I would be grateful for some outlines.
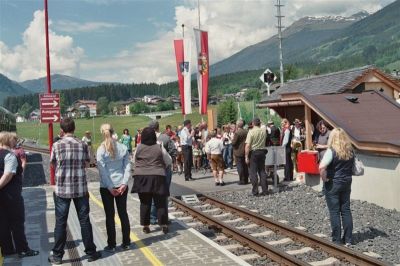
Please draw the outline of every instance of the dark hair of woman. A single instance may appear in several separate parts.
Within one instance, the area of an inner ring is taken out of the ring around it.
[[[325,120],[321,120],[317,123],[316,127],[319,131],[320,130],[322,126],[328,127],[327,126],[327,124]]]
[[[153,128],[147,127],[143,129],[141,135],[141,143],[150,146],[156,144],[157,142],[156,134]]]

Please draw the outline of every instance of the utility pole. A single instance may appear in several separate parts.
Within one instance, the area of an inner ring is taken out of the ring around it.
[[[284,28],[282,25],[282,20],[281,22],[283,16],[281,14],[281,7],[285,6],[281,4],[281,0],[276,0],[277,13],[278,23],[277,27],[278,29],[279,48],[280,69],[280,81],[282,86],[284,82],[284,74],[283,61],[282,42],[282,28]]]

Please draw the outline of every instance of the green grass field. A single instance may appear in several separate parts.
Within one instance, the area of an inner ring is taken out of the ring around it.
[[[102,140],[100,132],[100,126],[104,123],[110,123],[118,135],[121,136],[123,129],[128,128],[133,137],[136,133],[136,129],[146,127],[151,120],[151,119],[145,116],[138,115],[134,116],[111,116],[91,118],[87,118],[75,119],[76,127],[75,135],[79,138],[83,137],[85,131],[92,131],[92,139],[96,149]],[[48,124],[42,124],[39,122],[27,122],[23,123],[17,123],[17,132],[20,137],[36,140],[41,145],[48,145]],[[183,116],[179,113],[177,113],[159,120],[161,132],[167,125],[177,126],[183,123]],[[197,112],[186,116],[187,119],[191,119],[194,126],[201,121],[201,117]],[[59,123],[53,124],[54,132],[54,136],[57,136],[60,130]],[[207,119],[205,115],[204,119]]]
[[[101,124],[106,123],[110,123],[118,135],[120,137],[124,128],[129,129],[131,135],[134,136],[138,128],[143,128],[147,126],[151,119],[145,116],[139,115],[133,116],[108,116],[92,118],[80,118],[75,120],[76,126],[75,134],[78,138],[82,138],[85,131],[91,131],[94,148],[96,149],[102,140],[100,129]],[[17,132],[20,137],[35,140],[41,145],[48,145],[48,124],[42,124],[38,122],[26,122],[22,123],[17,123]],[[164,130],[166,125],[170,125],[174,127],[182,124],[184,119],[181,113],[175,113],[173,115],[159,119],[160,127],[160,131]],[[251,119],[253,107],[252,102],[240,102],[240,107],[243,115],[246,115],[247,122]],[[191,119],[193,126],[201,122],[202,118],[198,112],[198,108],[193,107],[193,113],[186,116],[186,119]],[[255,115],[261,118],[262,121],[266,123],[270,117],[266,114],[266,109],[255,109]],[[60,129],[58,124],[54,124],[54,138],[59,133]],[[208,106],[212,108],[216,111],[217,106]],[[206,114],[202,119],[207,120]]]

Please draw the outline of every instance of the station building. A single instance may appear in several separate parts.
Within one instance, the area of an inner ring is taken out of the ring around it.
[[[312,133],[317,122],[322,119],[329,123],[331,127],[341,127],[348,133],[358,157],[363,163],[365,167],[365,175],[353,177],[352,192],[352,198],[367,201],[386,208],[400,210],[400,141],[400,81],[373,66],[366,66],[360,68],[286,82],[269,96],[264,96],[258,107],[272,109],[282,117],[293,121],[298,118],[304,121],[306,132],[305,150],[312,149]],[[319,176],[305,173],[305,183],[317,190],[321,190],[322,186]]]

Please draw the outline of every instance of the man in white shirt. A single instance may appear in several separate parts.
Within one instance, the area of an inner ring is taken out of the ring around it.
[[[215,185],[218,186],[224,186],[225,184],[223,181],[224,168],[224,164],[222,156],[222,153],[224,149],[223,141],[220,139],[216,138],[216,136],[215,132],[210,132],[209,135],[212,138],[206,143],[205,148],[205,150],[207,154],[208,159],[210,162],[213,173],[215,180]]]
[[[180,138],[184,160],[184,171],[185,179],[186,181],[193,180],[191,170],[193,162],[192,145],[195,132],[192,129],[191,121],[189,120],[185,120],[184,122],[184,126],[181,131],[180,134]]]

